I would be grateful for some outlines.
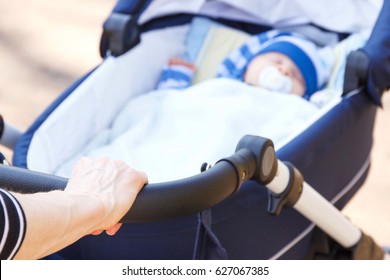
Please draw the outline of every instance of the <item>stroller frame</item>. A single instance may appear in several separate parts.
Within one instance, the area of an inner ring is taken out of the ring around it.
[[[341,214],[338,209],[325,199],[306,182],[301,174],[291,163],[278,161],[272,141],[261,137],[247,135],[242,138],[238,144],[235,154],[230,157],[222,159],[213,167],[199,175],[175,182],[156,184],[150,184],[144,187],[132,208],[121,221],[126,223],[139,222],[176,218],[178,214],[183,215],[202,211],[218,203],[238,191],[242,184],[248,180],[252,180],[267,187],[269,191],[269,197],[268,212],[273,215],[279,215],[283,208],[287,206],[292,207],[317,225],[320,229],[341,246],[339,251],[332,250],[330,257],[335,258],[349,254],[351,259],[380,259],[389,258],[381,248],[368,236],[363,233]],[[10,191],[29,193],[66,189],[67,179],[8,166],[0,165],[0,173],[2,177],[1,187]],[[202,205],[198,203],[194,205],[188,204],[194,197],[203,196],[208,188],[212,198],[204,201]],[[312,258],[324,257],[324,252],[312,251]],[[168,202],[175,192],[175,207]],[[177,185],[182,195],[177,202]],[[201,182],[213,182],[212,186]],[[15,178],[19,179],[15,185]],[[155,204],[153,208],[147,207]],[[202,184],[205,188],[199,188]]]

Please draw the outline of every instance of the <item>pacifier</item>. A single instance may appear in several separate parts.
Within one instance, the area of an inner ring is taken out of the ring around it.
[[[261,71],[258,76],[258,85],[272,91],[275,91],[283,93],[291,93],[292,91],[293,84],[291,78],[282,74],[275,66],[268,66]]]

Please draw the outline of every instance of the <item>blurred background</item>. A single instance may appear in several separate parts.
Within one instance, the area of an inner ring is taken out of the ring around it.
[[[103,22],[109,14],[117,0],[58,0],[54,1],[46,0],[16,0],[8,1],[2,0],[0,11],[0,113],[6,121],[24,131],[54,99],[74,81],[101,62],[98,49]],[[390,177],[386,176],[390,174],[390,92],[384,96],[384,108],[378,110],[374,136],[374,144],[370,174],[365,184],[343,211],[352,221],[381,245],[390,245]],[[12,156],[12,151],[0,146],[0,151],[4,153],[9,160]]]

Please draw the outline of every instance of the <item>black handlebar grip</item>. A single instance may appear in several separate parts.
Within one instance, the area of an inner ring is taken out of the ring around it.
[[[138,195],[136,200],[130,210],[121,220],[121,222],[128,223],[136,223],[147,222],[170,219],[192,214],[208,208],[222,201],[236,191],[238,183],[237,174],[235,167],[230,162],[222,161],[206,171],[195,176],[171,182],[152,184],[147,184]],[[48,192],[54,190],[64,190],[69,179],[11,166],[0,165],[0,187],[7,190],[22,193],[27,193]]]
[[[273,144],[269,139],[254,136],[244,136],[238,145],[235,154],[219,161],[211,168],[195,176],[170,182],[145,185],[139,194],[130,210],[120,221],[126,223],[136,223],[157,221],[176,218],[196,213],[216,205],[236,192],[243,183],[248,180],[254,180],[261,184],[272,180],[276,172],[276,157],[274,153]],[[53,190],[64,190],[69,179],[52,175],[32,171],[25,169],[10,166],[0,165],[0,187],[12,191],[23,193],[47,192]]]
[[[64,190],[67,184],[68,179],[61,177],[33,171],[21,168],[10,166],[0,164],[0,188],[20,193],[27,193],[48,192],[54,190]]]
[[[194,176],[176,181],[146,185],[139,195],[128,213],[123,217],[122,222],[127,223],[149,222],[175,218],[193,214],[214,206],[234,193],[238,186],[238,177],[235,167],[228,162],[224,161],[218,163],[213,167],[204,172]]]

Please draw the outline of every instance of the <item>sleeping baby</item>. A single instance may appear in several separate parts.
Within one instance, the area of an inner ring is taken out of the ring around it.
[[[329,78],[334,59],[330,52],[320,48],[302,36],[294,33],[275,31],[269,31],[250,37],[248,41],[239,48],[230,53],[222,62],[217,73],[217,77],[224,77],[239,80],[256,87],[261,87],[275,92],[296,94],[309,100],[312,94],[322,88]],[[189,87],[196,70],[195,65],[180,58],[172,58],[163,70],[158,84],[156,89],[177,88],[177,89]]]

